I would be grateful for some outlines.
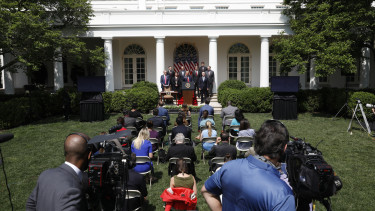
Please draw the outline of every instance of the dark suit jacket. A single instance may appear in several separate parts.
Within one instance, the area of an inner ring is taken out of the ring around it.
[[[138,118],[139,117],[143,119],[143,117],[141,113],[137,110],[133,111],[129,111],[129,117]]]
[[[181,79],[186,75],[186,70],[182,70],[184,71],[179,71],[179,75]]]
[[[127,116],[128,117],[124,117],[124,124],[125,128],[128,127],[136,127],[136,118]]]
[[[205,66],[201,66],[200,65],[199,70],[202,71],[206,72],[207,71],[207,67]]]
[[[165,86],[169,86],[170,84],[170,78],[168,74],[166,76],[162,75],[160,78],[160,82],[163,88],[164,85]],[[165,77],[167,80],[166,84],[165,82]]]
[[[198,87],[203,90],[207,90],[208,86],[208,79],[206,76],[204,82],[202,76],[200,79],[199,77],[198,83]]]
[[[171,71],[168,70],[167,73],[170,77],[171,78],[175,76],[175,72],[173,70]]]
[[[171,82],[172,90],[174,91],[178,91],[180,94],[181,90],[181,87],[182,83],[179,77],[176,81],[176,78],[174,77],[171,78]]]
[[[213,83],[215,79],[214,77],[214,73],[211,69],[210,71],[206,71],[206,76],[208,79],[209,84],[212,84]]]
[[[87,210],[87,203],[85,198],[85,194],[87,185],[87,176],[83,175],[83,181],[82,183],[78,176],[72,168],[64,163],[60,166],[56,168],[47,170],[41,173],[38,179],[36,186],[26,202],[26,210],[38,210],[42,211],[47,210],[52,210],[56,211],[63,210],[75,210],[73,211]]]
[[[236,147],[233,146],[228,143],[225,143],[223,142],[219,145],[214,145],[209,152],[209,155],[211,155],[215,157],[224,157],[228,152],[231,155],[232,159],[236,159],[237,153]]]
[[[181,133],[186,137],[184,138],[189,138],[191,141],[191,128],[187,127],[184,125],[180,125],[178,126],[173,128],[172,130],[171,137],[172,142],[174,138],[175,138],[176,134]]]
[[[142,196],[145,197],[148,195],[148,191],[147,190],[145,181],[143,175],[140,174],[136,172],[132,169],[130,169],[129,172],[128,183],[127,183],[129,191],[130,190],[136,190],[140,191]]]
[[[184,76],[183,78],[183,82],[188,82],[188,78],[189,78],[189,82],[193,82],[193,80],[191,76],[186,76],[188,77]]]
[[[159,132],[159,136],[162,137],[165,135],[166,131],[166,127],[163,120],[160,116],[156,116],[149,118],[147,121],[151,120],[153,122],[153,126],[154,128],[158,127],[162,127],[163,128],[163,132],[160,134]]]
[[[167,109],[163,108],[164,107],[160,107],[159,106],[158,111],[159,109],[158,116],[165,116],[167,117],[166,121],[164,121],[165,126],[167,126],[170,119],[170,117]]]
[[[188,145],[182,144],[177,144],[175,145],[170,147],[167,154],[166,159],[168,160],[173,157],[187,157],[191,159],[193,163],[197,158],[193,147]]]
[[[198,73],[197,75],[194,69],[193,73],[192,71],[192,76],[194,81],[198,86],[197,82],[198,84],[198,81],[202,74],[202,72],[199,68]]]

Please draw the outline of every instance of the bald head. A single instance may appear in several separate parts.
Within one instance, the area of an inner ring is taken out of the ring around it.
[[[76,165],[79,169],[80,168],[79,163],[83,163],[82,162],[86,163],[88,159],[89,149],[88,151],[88,146],[87,142],[91,139],[86,135],[82,133],[74,133],[76,134],[72,134],[67,137],[64,144],[64,148],[65,160],[71,163]]]

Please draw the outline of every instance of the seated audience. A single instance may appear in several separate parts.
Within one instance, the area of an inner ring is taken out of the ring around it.
[[[136,103],[135,102],[132,106],[132,108],[129,113],[129,116],[135,118],[139,118],[143,119],[143,117],[141,113],[137,110],[137,106],[138,107]]]
[[[200,122],[200,126],[199,124],[200,128],[201,128],[205,126],[207,121],[210,121],[213,126],[215,126],[215,121],[210,117],[208,117],[209,114],[207,110],[206,110],[202,112],[204,113],[203,114]]]
[[[145,128],[142,128],[139,133],[138,136],[133,142],[131,146],[131,151],[137,155],[135,156],[147,156],[151,158],[153,157],[152,148],[151,142],[148,140],[150,135],[149,130]],[[137,164],[133,169],[137,172],[145,172],[151,169],[152,169],[152,162],[151,163],[147,163]]]
[[[229,144],[229,140],[230,138],[228,133],[226,132],[222,132],[220,136],[220,137],[217,138],[216,142],[209,152],[209,156],[210,155],[214,157],[223,157],[228,153],[231,155],[232,159],[236,159],[237,155],[237,151],[235,147]]]
[[[136,198],[132,199],[128,199],[123,202],[125,202],[124,207],[127,210],[133,210],[143,204],[143,202],[148,199],[147,198],[148,192],[146,187],[146,183],[144,179],[144,176],[134,171],[133,166],[129,166],[128,175],[129,173],[127,185],[128,190],[138,190],[141,194],[141,201]],[[135,165],[136,160],[136,156],[133,152],[131,155],[131,160]],[[141,204],[138,203],[142,202],[141,203]]]
[[[212,129],[212,123],[210,121],[206,121],[206,128],[208,129],[204,129],[201,133],[199,138],[201,142],[203,138],[214,137],[218,136],[216,130]],[[203,149],[207,151],[210,151],[212,147],[215,143],[213,142],[211,143],[203,143]]]
[[[245,118],[244,117],[241,111],[242,110],[237,109],[235,112],[235,117],[232,121],[230,125],[231,126],[239,126],[241,121]],[[230,131],[231,135],[235,136],[239,136],[238,135],[239,130],[235,129],[233,131],[233,129]]]
[[[173,142],[173,140],[178,133],[182,133],[184,136],[185,137],[190,139],[191,141],[191,128],[187,127],[183,124],[183,118],[180,116],[179,115],[176,119],[177,126],[172,129],[171,138],[171,142]]]
[[[129,111],[125,109],[123,111],[124,120],[124,124],[125,128],[130,127],[136,127],[136,118],[132,117],[129,116]]]
[[[163,101],[159,101],[159,104],[158,111],[159,109],[158,116],[166,116],[166,120],[164,120],[165,127],[167,127],[169,125],[170,117],[168,112],[169,111],[162,106],[164,106],[164,102]]]
[[[190,158],[192,162],[190,171],[194,176],[195,174],[194,162],[198,159],[197,158],[193,147],[185,144],[184,143],[185,136],[181,133],[177,133],[175,137],[175,142],[176,144],[171,146],[168,151],[166,156],[166,160],[168,160],[173,157],[177,157],[178,158],[182,157],[186,157]]]
[[[231,153],[227,153],[224,157],[224,163],[228,162],[232,160],[232,158],[230,154]],[[212,170],[215,172],[218,171],[221,167],[222,165],[217,164],[216,165],[214,168],[217,168]],[[210,172],[212,168],[210,165]]]
[[[111,133],[122,131],[127,129],[125,127],[124,124],[124,118],[122,117],[118,117],[117,120],[117,125],[116,125],[112,127],[108,130],[110,134]]]
[[[166,133],[166,127],[162,118],[163,117],[158,116],[158,112],[159,112],[158,108],[154,108],[156,109],[153,109],[153,114],[154,116],[148,119],[148,121],[152,121],[153,122],[153,126],[154,128],[156,127],[160,127],[164,130],[160,132],[159,131],[159,136],[162,137],[164,137]]]
[[[184,158],[179,158],[176,163],[175,170],[175,172],[178,174],[170,178],[170,188],[176,188],[181,187],[188,188],[193,190],[196,195],[197,193],[197,189],[196,182],[194,178],[191,174],[188,174],[188,167],[187,163],[182,159]]]
[[[209,97],[208,99],[207,97],[205,100],[205,105],[200,108],[199,112],[198,123],[198,128],[200,125],[201,118],[202,116],[204,111],[206,110],[208,111],[208,115],[214,115],[214,111],[213,107],[209,105],[210,101]]]
[[[150,120],[148,120],[146,124],[150,134],[150,138],[156,138],[160,144],[160,137],[158,131],[155,131],[153,128],[153,122]],[[154,151],[158,149],[158,144],[153,144],[152,146],[152,150]]]
[[[179,111],[185,113],[186,116],[191,116],[191,113],[187,104],[184,103],[182,106],[181,110]]]
[[[238,137],[254,137],[255,135],[255,130],[250,128],[250,124],[248,120],[247,119],[243,119],[240,123],[239,134],[238,132]],[[251,148],[251,143],[249,142],[243,143],[236,143],[237,148],[244,149],[249,149],[250,146]]]
[[[185,126],[189,126],[189,122],[187,121],[185,113],[184,113],[180,111],[178,115],[179,117],[180,115],[183,119],[183,123]],[[175,122],[174,126],[177,126],[177,123]]]
[[[223,121],[222,120],[223,130],[225,125],[229,125],[232,123],[229,121],[227,119],[225,123],[224,121],[224,117],[227,116],[234,116],[235,111],[239,108],[232,106],[231,100],[227,102],[227,107],[223,108],[221,112],[220,117],[221,117]]]

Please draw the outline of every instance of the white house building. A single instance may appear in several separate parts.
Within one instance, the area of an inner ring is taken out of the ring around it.
[[[108,56],[105,70],[93,74],[98,75],[104,75],[106,79],[106,90],[111,91],[129,88],[134,83],[145,80],[158,83],[164,69],[182,64],[189,66],[195,63],[205,62],[206,66],[211,66],[215,73],[214,93],[220,83],[228,79],[243,80],[248,86],[257,87],[268,87],[271,76],[279,75],[279,69],[278,62],[274,59],[271,49],[273,39],[278,36],[284,31],[287,36],[293,34],[282,11],[285,7],[282,0],[208,0],[204,1],[190,0],[118,0],[114,1],[98,0],[91,0],[94,11],[94,16],[90,22],[86,40],[92,45],[103,45]],[[301,87],[305,89],[315,89],[323,86],[340,87],[347,85],[352,88],[363,87],[375,87],[375,78],[374,69],[369,63],[374,59],[369,49],[363,49],[363,58],[359,63],[360,70],[358,74],[350,76],[342,76],[340,72],[326,78],[315,78],[314,73],[314,64],[312,60],[308,73],[301,75],[293,71],[288,75],[299,75]],[[65,61],[52,64],[46,64],[45,72],[46,76],[45,84],[56,89],[66,86],[72,86],[77,69],[71,61]],[[17,73],[2,72],[1,85],[5,93],[12,94],[30,81],[23,72]],[[81,67],[80,75],[92,74],[87,67]]]

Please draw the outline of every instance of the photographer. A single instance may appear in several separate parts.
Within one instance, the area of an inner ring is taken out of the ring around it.
[[[234,160],[227,163],[207,180],[202,188],[201,192],[205,199],[211,210],[295,210],[295,201],[293,193],[289,186],[285,182],[280,179],[279,167],[279,163],[285,154],[285,150],[289,139],[289,135],[285,126],[280,122],[276,120],[269,120],[264,123],[256,134],[255,141],[255,150],[258,155],[254,156],[250,156],[245,159]],[[222,202],[221,204],[219,196],[222,194]]]

